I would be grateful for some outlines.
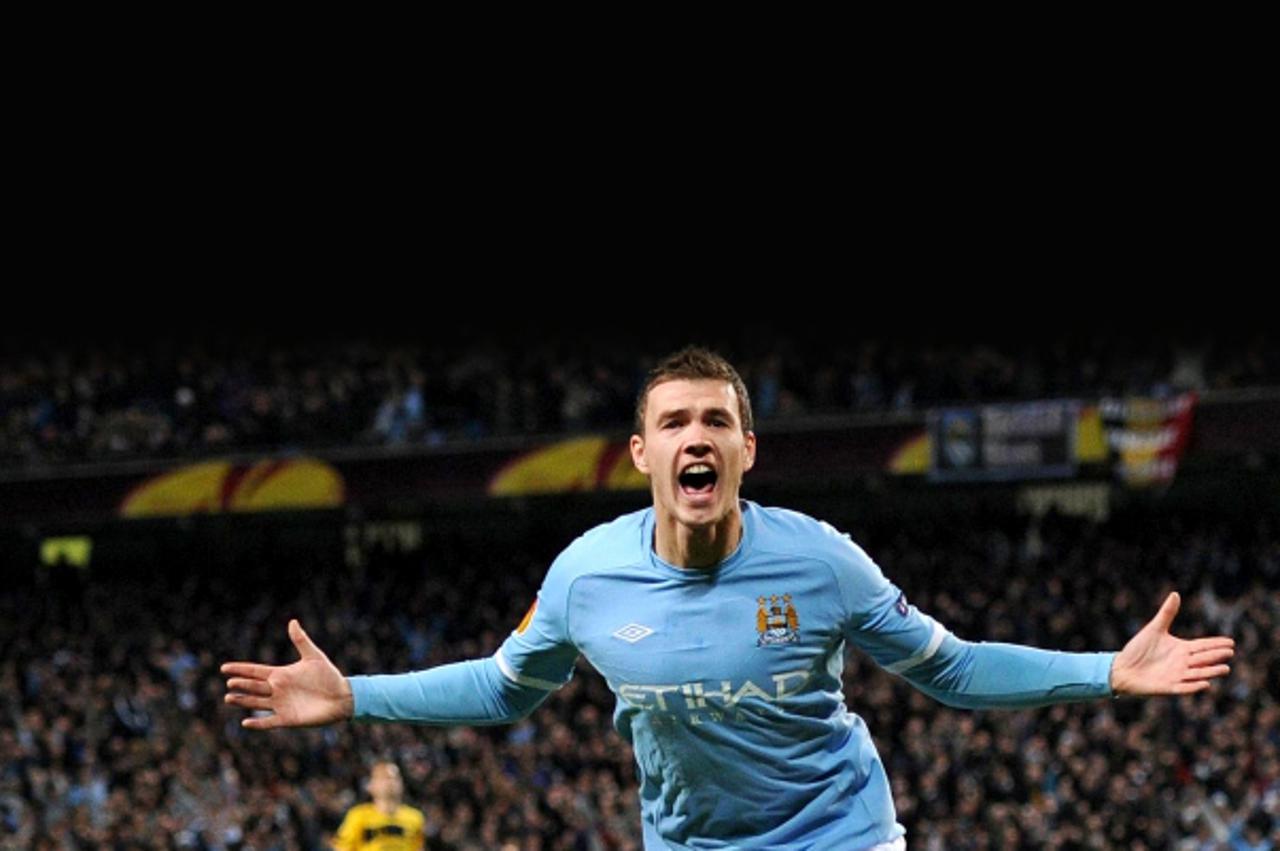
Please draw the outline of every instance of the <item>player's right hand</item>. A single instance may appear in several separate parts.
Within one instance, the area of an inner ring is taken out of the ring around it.
[[[242,726],[249,729],[265,730],[281,727],[319,726],[350,718],[354,715],[354,701],[349,683],[323,652],[311,641],[297,620],[288,623],[288,633],[301,658],[291,665],[274,666],[248,662],[226,662],[220,668],[227,679],[227,693],[224,699],[227,704],[272,713],[242,719]]]

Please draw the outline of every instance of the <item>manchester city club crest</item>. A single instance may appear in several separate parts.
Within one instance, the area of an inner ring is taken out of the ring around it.
[[[758,597],[757,628],[759,635],[757,646],[765,646],[795,643],[799,641],[798,622],[798,614],[792,603],[791,594]]]

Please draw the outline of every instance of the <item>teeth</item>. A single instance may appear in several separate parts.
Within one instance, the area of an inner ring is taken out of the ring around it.
[[[713,472],[711,467],[706,464],[694,464],[684,470],[685,473],[691,473],[695,474],[700,473],[706,473]]]

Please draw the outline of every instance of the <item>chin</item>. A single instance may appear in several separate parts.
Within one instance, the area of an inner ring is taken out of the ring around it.
[[[708,506],[696,508],[685,507],[677,513],[678,519],[685,525],[691,527],[706,527],[713,526],[725,519],[729,513],[728,507],[718,504],[713,504]]]

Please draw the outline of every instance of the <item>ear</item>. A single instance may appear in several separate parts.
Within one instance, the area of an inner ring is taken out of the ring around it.
[[[744,437],[744,459],[743,472],[749,471],[753,467],[756,455],[756,437],[753,431],[747,431]]]
[[[644,439],[639,435],[633,434],[630,439],[629,446],[633,463],[637,470],[645,475],[649,475],[650,471],[646,461],[644,452],[645,448]]]

